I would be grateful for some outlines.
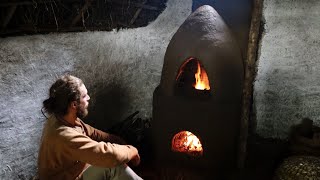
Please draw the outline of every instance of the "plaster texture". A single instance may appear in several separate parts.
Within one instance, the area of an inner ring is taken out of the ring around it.
[[[297,124],[301,122],[302,118],[307,117],[311,118],[316,125],[320,125],[320,113],[319,109],[320,105],[320,63],[319,59],[320,55],[320,1],[316,0],[264,0],[263,16],[265,20],[264,31],[262,38],[257,65],[257,75],[254,84],[254,105],[256,128],[256,132],[265,137],[271,137],[285,139],[288,135],[289,129],[293,124]]]
[[[140,111],[140,117],[151,117],[152,99],[152,94],[160,80],[161,69],[166,48],[173,34],[191,12],[192,0],[168,0],[167,7],[157,19],[145,27],[108,32],[91,32],[11,37],[0,39],[0,143],[0,180],[29,179],[35,174],[38,148],[42,129],[45,119],[41,113],[42,101],[47,98],[48,89],[58,76],[68,73],[74,74],[84,80],[92,99],[91,115],[89,123],[96,125],[101,125],[99,129],[106,129],[115,123],[125,118],[136,110]]]

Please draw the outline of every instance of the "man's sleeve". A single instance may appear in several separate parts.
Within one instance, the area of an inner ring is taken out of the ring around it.
[[[99,142],[101,141],[114,143],[121,144],[125,144],[124,140],[122,139],[117,136],[104,132],[93,127],[87,124],[82,121],[80,121],[80,122],[84,128],[87,135],[92,139]]]
[[[132,146],[128,145],[122,145],[114,144],[107,142],[107,143],[102,141],[100,142],[95,141],[88,137],[69,128],[59,130],[59,139],[61,143],[63,149],[72,159],[91,164],[92,165],[104,167],[112,167],[129,162],[130,160],[138,154],[138,152],[136,148]]]

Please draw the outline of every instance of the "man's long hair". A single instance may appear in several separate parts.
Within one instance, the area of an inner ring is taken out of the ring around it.
[[[74,76],[70,75],[65,75],[56,80],[56,82],[50,87],[49,94],[49,98],[43,101],[43,106],[46,112],[50,114],[54,114],[58,116],[62,116],[66,115],[68,111],[68,107],[72,101],[77,101],[77,103],[80,103],[80,95],[79,87],[83,84],[82,80]]]

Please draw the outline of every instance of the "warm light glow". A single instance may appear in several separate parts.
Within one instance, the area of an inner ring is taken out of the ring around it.
[[[200,141],[197,136],[196,136],[192,133],[188,131],[181,131],[173,137],[172,142],[172,150],[176,152],[179,152],[186,153],[193,156],[200,156],[203,154],[203,150],[202,145]]]
[[[200,64],[201,63],[197,62],[197,71],[195,75],[196,81],[196,83],[194,85],[195,89],[202,90],[210,90],[210,87],[208,77],[205,71],[203,70],[201,70]]]

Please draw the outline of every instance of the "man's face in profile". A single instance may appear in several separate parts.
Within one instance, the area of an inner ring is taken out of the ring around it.
[[[89,103],[88,101],[90,100],[90,96],[89,96],[86,88],[85,85],[81,85],[79,88],[80,94],[80,101],[77,107],[77,117],[82,118],[86,117],[88,114],[88,107]]]

